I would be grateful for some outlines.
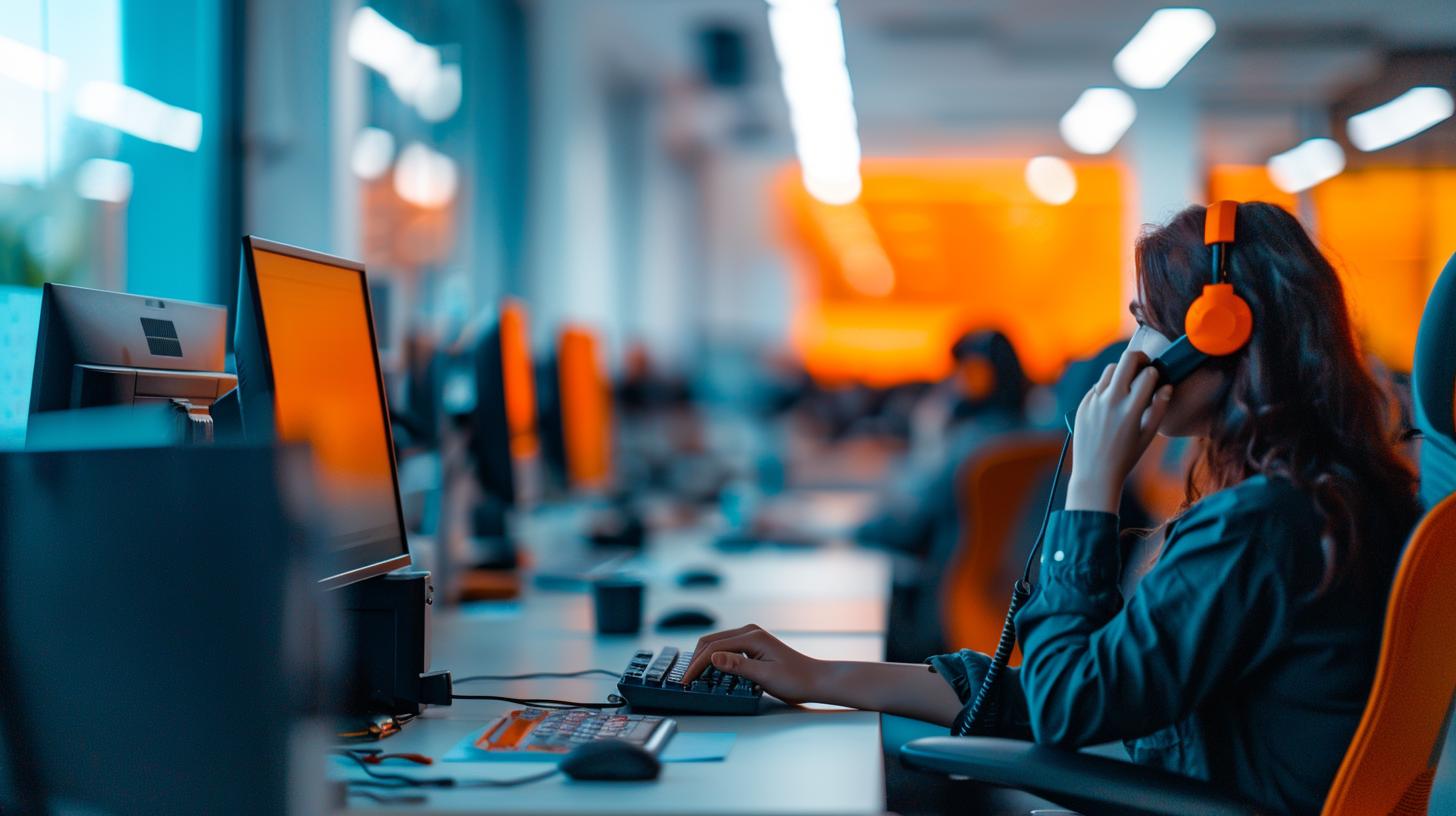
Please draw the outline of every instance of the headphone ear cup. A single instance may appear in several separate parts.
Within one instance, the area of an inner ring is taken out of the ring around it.
[[[980,356],[973,356],[961,364],[959,371],[962,389],[965,396],[970,399],[978,402],[990,397],[996,388],[996,371],[990,361]]]
[[[1185,330],[1191,344],[1200,351],[1213,356],[1225,356],[1236,352],[1248,342],[1252,334],[1253,318],[1248,302],[1235,293],[1231,284],[1222,283],[1206,285],[1202,294],[1190,307],[1185,319]]]

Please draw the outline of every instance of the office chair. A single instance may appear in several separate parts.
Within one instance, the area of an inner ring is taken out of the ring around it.
[[[1412,373],[1412,386],[1415,424],[1422,434],[1420,457],[1421,497],[1427,507],[1432,507],[1456,490],[1456,416],[1453,412],[1453,392],[1456,388],[1456,254],[1452,255],[1439,276],[1429,296],[1420,324]]]
[[[1425,813],[1448,725],[1447,717],[1456,687],[1456,650],[1451,649],[1448,636],[1451,621],[1456,620],[1456,594],[1449,590],[1456,581],[1456,496],[1447,497],[1421,521],[1406,547],[1391,589],[1376,676],[1365,712],[1326,799],[1322,816],[1412,816]],[[901,749],[902,761],[913,767],[966,777],[992,785],[1022,789],[1090,816],[1105,814],[1205,814],[1209,816],[1249,816],[1261,810],[1203,782],[1117,760],[1008,739],[936,737],[912,741]]]
[[[1060,433],[1028,432],[1007,435],[988,443],[967,460],[958,489],[964,530],[943,572],[938,589],[943,631],[948,645],[993,651],[1004,623],[1006,595],[1026,556],[1018,545],[1029,546],[1035,530],[1026,533],[1041,497],[1045,496],[1062,442]]]

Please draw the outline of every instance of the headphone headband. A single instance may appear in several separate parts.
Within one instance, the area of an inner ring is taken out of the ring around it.
[[[1230,245],[1234,242],[1238,202],[1225,200],[1209,204],[1205,214],[1205,243],[1211,250],[1211,279],[1185,315],[1185,334],[1177,340],[1154,362],[1165,382],[1176,384],[1188,376],[1210,357],[1220,357],[1235,353],[1249,342],[1253,327],[1252,313],[1248,304],[1228,281],[1227,268]]]
[[[1230,200],[1223,200],[1210,204],[1207,208],[1205,226],[1205,245],[1212,245],[1233,243],[1235,239],[1235,225],[1238,203]]]

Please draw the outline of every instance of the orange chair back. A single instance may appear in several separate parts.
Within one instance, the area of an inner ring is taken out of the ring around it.
[[[1456,496],[1450,496],[1432,509],[1418,526],[1405,550],[1390,593],[1379,662],[1368,705],[1326,800],[1322,816],[1424,816],[1446,732],[1448,714],[1456,689],[1456,650],[1449,637],[1456,616]]]
[[[1029,513],[1038,512],[1063,440],[1057,433],[1013,434],[989,443],[970,457],[963,468],[959,486],[962,537],[941,579],[940,590],[942,625],[949,647],[994,651],[1002,629],[1013,578],[1006,580],[1008,557],[1025,549],[1016,547]]]

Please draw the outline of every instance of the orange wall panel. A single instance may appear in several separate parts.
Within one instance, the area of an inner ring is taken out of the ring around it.
[[[862,163],[864,186],[859,202],[838,208],[815,201],[801,188],[796,170],[786,171],[780,189],[789,240],[796,249],[806,296],[794,321],[792,339],[807,368],[818,378],[883,384],[945,376],[950,370],[949,346],[961,332],[995,327],[1010,335],[1033,379],[1052,380],[1069,360],[1088,356],[1123,333],[1126,302],[1122,271],[1125,250],[1123,172],[1111,163],[1076,163],[1078,191],[1073,201],[1059,207],[1035,200],[1024,183],[1025,160],[879,159]]]
[[[1373,168],[1349,171],[1311,190],[1319,242],[1343,277],[1354,320],[1367,350],[1396,370],[1410,371],[1419,323],[1426,300],[1438,274],[1456,247],[1456,170],[1421,168]]]
[[[1298,199],[1296,195],[1283,192],[1270,181],[1266,165],[1242,165],[1224,164],[1210,167],[1208,181],[1208,201],[1230,200],[1237,201],[1261,201],[1276,204],[1292,214],[1298,215]]]

